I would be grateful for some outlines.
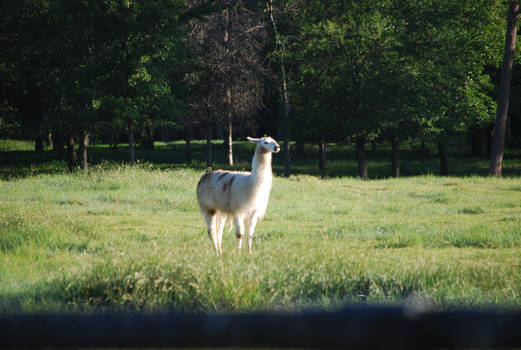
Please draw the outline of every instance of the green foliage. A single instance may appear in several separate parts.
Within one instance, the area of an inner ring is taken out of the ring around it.
[[[435,134],[446,134],[456,131],[460,132],[471,126],[481,125],[492,120],[496,108],[492,98],[493,90],[489,76],[484,73],[484,67],[488,65],[497,65],[501,58],[503,39],[501,38],[505,21],[503,17],[504,3],[500,1],[482,1],[479,6],[469,6],[462,2],[442,1],[423,3],[408,1],[399,2],[401,16],[408,21],[402,36],[403,50],[408,53],[412,64],[418,68],[418,73],[421,80],[420,104],[415,109],[427,111],[420,121],[420,126]]]
[[[432,139],[466,132],[470,128],[487,126],[495,113],[494,84],[489,75],[499,66],[504,40],[506,2],[501,0],[455,1],[448,0],[322,1],[287,0],[274,2],[276,20],[279,34],[269,36],[261,15],[265,2],[245,2],[233,21],[230,34],[239,45],[237,50],[220,45],[222,25],[217,17],[204,17],[224,8],[221,2],[203,1],[196,6],[181,0],[105,0],[65,1],[29,0],[1,3],[0,8],[0,44],[3,49],[0,59],[0,137],[41,138],[49,129],[62,134],[78,133],[81,129],[105,138],[125,132],[128,127],[149,131],[159,125],[193,128],[188,134],[202,134],[206,129],[202,121],[222,115],[223,83],[231,76],[236,83],[233,88],[234,116],[242,125],[233,128],[238,131],[276,129],[277,89],[273,83],[281,69],[275,66],[283,61],[286,68],[294,139],[311,141],[348,141],[357,138],[388,140]],[[273,64],[269,72],[262,54],[274,47],[270,56]],[[191,18],[203,19],[197,26],[189,25]],[[225,63],[219,57],[234,57]],[[272,120],[259,120],[271,115]],[[257,112],[265,105],[267,111]]]
[[[295,133],[298,137],[310,139],[324,138],[335,139],[353,136],[395,138],[422,137],[464,131],[469,127],[490,123],[494,114],[493,87],[489,76],[484,73],[484,66],[498,65],[502,50],[503,15],[504,5],[502,1],[481,1],[479,5],[441,0],[423,2],[404,0],[383,1],[306,1],[287,1],[284,8],[292,17],[283,39],[287,42],[286,59],[291,63],[290,84],[293,100]]]
[[[0,60],[4,78],[2,90],[11,90],[8,103],[22,111],[37,96],[40,109],[27,111],[31,114],[47,114],[47,127],[57,130],[87,129],[94,131],[132,122],[140,125],[173,122],[187,109],[182,101],[185,94],[181,77],[187,72],[183,71],[185,26],[188,11],[183,0],[146,1],[51,1],[30,0],[17,4],[2,4],[4,22],[2,44],[9,49]]]

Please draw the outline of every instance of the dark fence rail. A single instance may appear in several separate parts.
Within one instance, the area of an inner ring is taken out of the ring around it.
[[[117,314],[70,314],[0,315],[0,348],[130,348],[193,347],[278,347],[376,349],[477,348],[504,348],[521,347],[521,313],[501,310],[490,310],[433,312],[404,307],[351,307],[338,312],[267,313],[241,314]]]

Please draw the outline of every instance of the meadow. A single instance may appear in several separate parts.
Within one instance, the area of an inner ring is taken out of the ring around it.
[[[500,179],[484,177],[488,160],[469,158],[455,151],[451,160],[453,177],[434,176],[438,166],[435,154],[418,154],[414,145],[404,149],[401,178],[388,178],[390,158],[384,146],[368,158],[370,181],[355,179],[356,167],[352,149],[339,145],[330,145],[328,171],[317,171],[311,144],[305,157],[293,160],[297,173],[289,178],[282,177],[282,158],[276,155],[274,166],[276,175],[266,217],[257,225],[253,254],[237,253],[234,233],[226,232],[224,236],[224,256],[216,256],[197,206],[194,189],[204,169],[203,143],[194,143],[194,163],[183,165],[182,143],[158,144],[154,152],[139,151],[141,162],[132,167],[123,163],[125,156],[124,147],[112,151],[102,145],[91,147],[92,164],[88,173],[68,173],[64,163],[52,160],[51,150],[36,156],[25,143],[2,142],[0,149],[0,312],[39,312],[52,311],[83,312],[116,310],[213,312],[270,310],[333,309],[348,303],[388,304],[419,303],[437,309],[498,306],[521,308],[521,157],[513,151],[505,159],[506,176]],[[245,142],[237,145],[237,169],[248,169],[253,149]]]

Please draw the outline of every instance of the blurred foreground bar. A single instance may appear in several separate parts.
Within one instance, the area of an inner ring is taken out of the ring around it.
[[[128,313],[114,314],[68,314],[0,315],[0,348],[150,348],[173,347],[278,347],[307,348],[392,349],[459,348],[504,348],[521,347],[521,313],[502,310],[489,310],[433,312],[404,307],[350,307],[338,312],[264,313],[242,314],[132,314]]]

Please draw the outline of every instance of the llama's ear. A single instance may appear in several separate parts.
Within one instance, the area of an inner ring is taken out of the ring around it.
[[[249,141],[253,143],[257,143],[261,140],[258,138],[253,138],[248,136],[247,139]]]

